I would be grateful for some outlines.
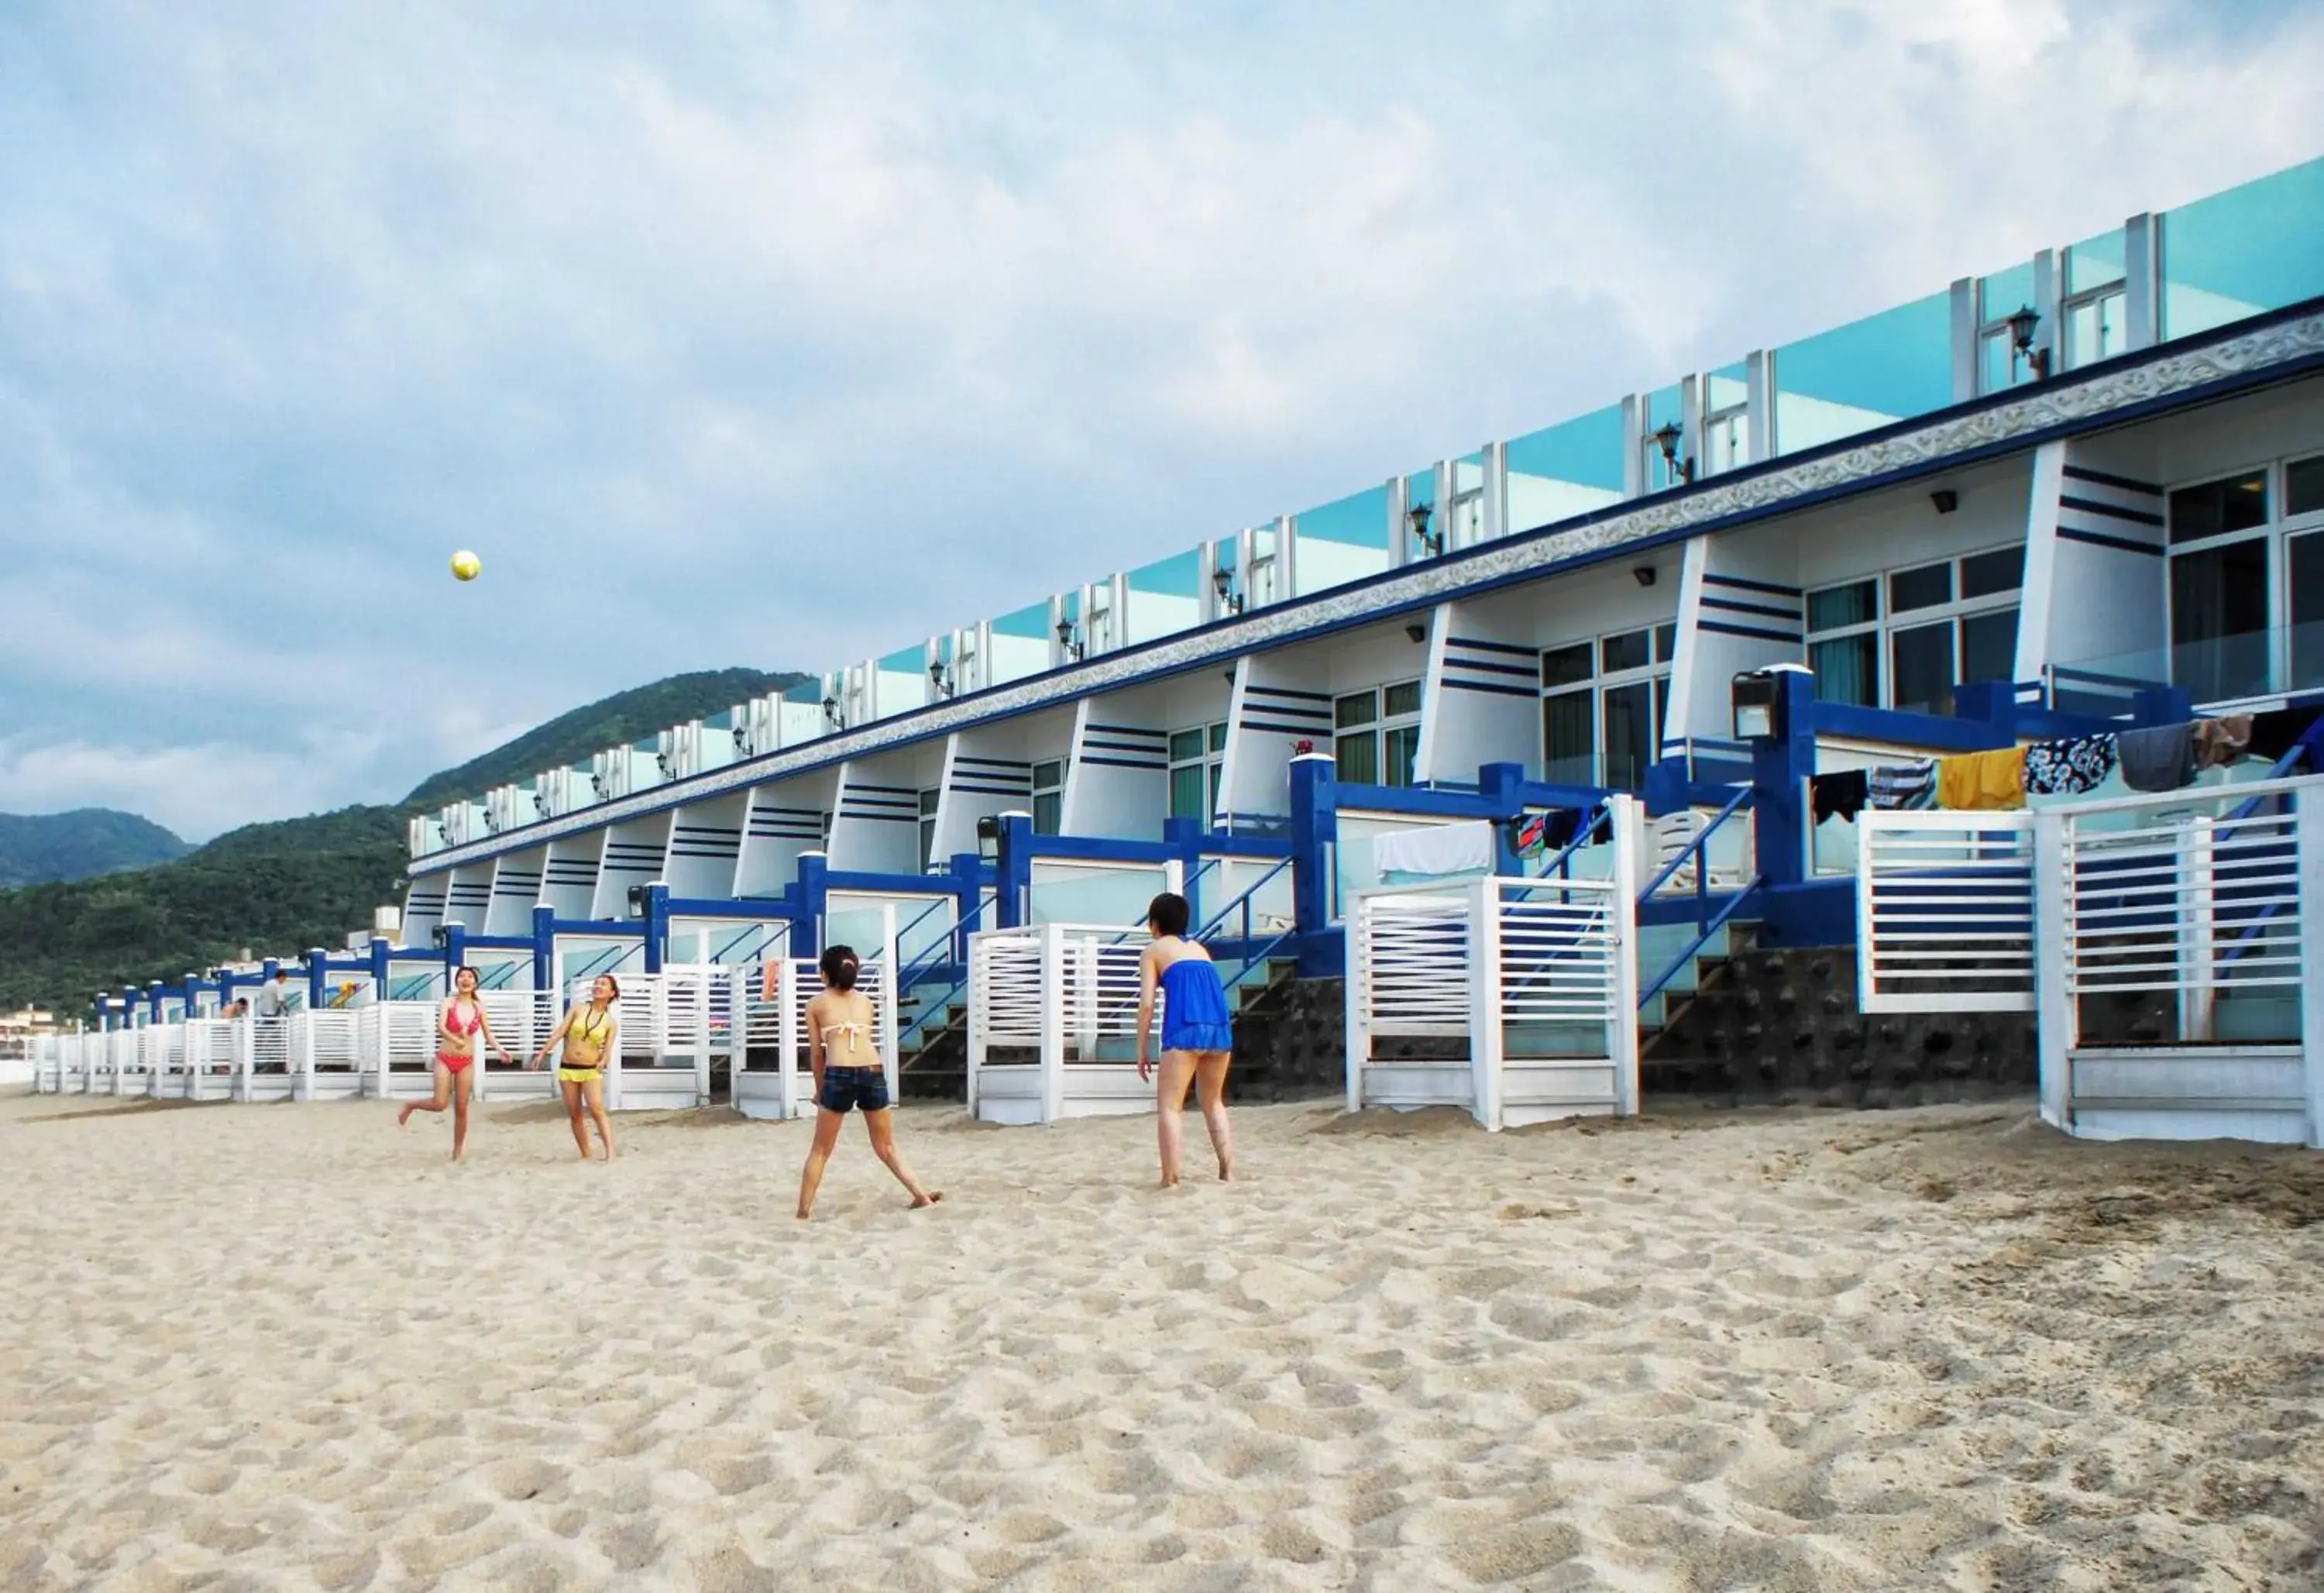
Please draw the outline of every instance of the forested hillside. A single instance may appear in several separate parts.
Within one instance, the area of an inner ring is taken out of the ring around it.
[[[177,860],[90,877],[0,890],[0,1005],[45,1002],[63,1012],[84,1013],[92,992],[202,971],[243,951],[289,955],[316,944],[337,947],[350,931],[368,929],[373,908],[401,899],[410,815],[558,766],[807,678],[801,675],[735,669],[675,676],[578,708],[456,767],[428,778],[401,805],[361,807],[234,829]],[[109,815],[152,831],[183,850],[176,837],[132,815]]]

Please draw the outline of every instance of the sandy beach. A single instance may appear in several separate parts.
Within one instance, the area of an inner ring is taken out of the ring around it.
[[[2314,1588],[2324,1580],[2324,1157],[2239,1147],[2074,1145],[2039,1127],[2028,1105],[1845,1115],[1683,1113],[1487,1137],[1462,1120],[1277,1106],[1238,1114],[1249,1181],[1154,1193],[1148,1119],[992,1131],[932,1107],[899,1115],[904,1146],[946,1204],[914,1216],[851,1126],[812,1226],[789,1217],[807,1125],[752,1124],[722,1111],[623,1122],[617,1164],[578,1165],[558,1114],[537,1107],[485,1111],[465,1167],[447,1164],[448,1127],[375,1104],[175,1107],[20,1098],[0,1103],[8,1281],[0,1302],[0,1587],[161,1588]]]

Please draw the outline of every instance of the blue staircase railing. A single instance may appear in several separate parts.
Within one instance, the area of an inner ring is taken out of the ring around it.
[[[1255,967],[1260,965],[1296,933],[1296,928],[1277,932],[1255,951],[1251,948],[1254,938],[1251,919],[1256,894],[1293,865],[1287,857],[1278,860],[1242,892],[1224,905],[1189,938],[1206,944],[1240,910],[1242,933],[1235,943],[1240,949],[1240,959],[1231,977],[1222,977],[1222,982],[1231,989]]]
[[[1678,874],[1692,857],[1695,863],[1694,896],[1697,935],[1662,972],[1641,986],[1637,1003],[1641,1008],[1656,996],[1765,885],[1764,876],[1755,875],[1748,884],[1713,908],[1709,886],[1711,868],[1707,847],[1711,839],[1728,820],[1751,806],[1754,788],[1739,786],[1716,815],[1656,873],[1639,894],[1638,905],[1645,906],[1663,885]]]
[[[2248,945],[2261,936],[2268,922],[2284,912],[2288,903],[2278,903],[2267,906],[2245,924],[2222,959],[2225,963],[2238,961],[2243,956]],[[2304,761],[2310,746],[2304,738],[2288,750],[2270,769],[2264,779],[2281,779],[2293,773]],[[2283,793],[2276,792],[2253,797],[2237,807],[2223,822],[2235,823],[2258,816],[2264,804],[2282,802]]]
[[[951,983],[933,998],[924,1000],[917,1012],[899,1028],[897,1039],[899,1048],[926,1030],[937,1015],[946,1012],[955,997],[966,987],[970,975],[964,955],[957,964],[951,959],[955,938],[973,931],[987,904],[981,894],[943,941],[931,948],[928,953],[899,969],[896,997],[900,1005],[908,994],[923,983],[931,984],[951,973]]]
[[[568,984],[580,979],[592,978],[602,973],[616,971],[628,954],[641,949],[615,944],[603,948],[585,960],[578,968],[567,970],[566,977]]]
[[[738,930],[732,938],[719,946],[707,959],[710,963],[721,965],[735,962],[747,962],[758,958],[777,935],[788,933],[788,925],[779,930],[763,923],[749,923]],[[759,937],[755,944],[737,958],[734,950],[753,935]]]

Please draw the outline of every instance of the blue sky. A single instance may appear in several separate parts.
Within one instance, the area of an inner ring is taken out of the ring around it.
[[[2324,17],[2317,7],[2046,0],[1663,0],[1657,4],[901,5],[664,0],[653,6],[438,0],[368,6],[14,1],[0,16],[0,810],[129,807],[198,838],[238,822],[381,799],[579,701],[679,670],[736,664],[818,669],[869,655],[1738,357],[2324,152]],[[464,545],[484,555],[485,578],[457,588],[444,561]]]

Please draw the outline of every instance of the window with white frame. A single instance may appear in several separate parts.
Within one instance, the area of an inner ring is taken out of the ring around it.
[[[1061,831],[1063,790],[1065,764],[1062,760],[1036,763],[1031,767],[1032,806],[1032,827],[1035,834],[1056,835]]]
[[[2060,307],[2062,367],[2070,370],[2123,353],[2126,346],[2126,282],[2123,259],[2123,236],[2119,231],[2063,251],[2064,294]]]
[[[932,867],[936,829],[936,815],[942,794],[940,790],[925,790],[918,792],[918,835],[920,868],[924,873]]]
[[[1229,728],[1224,722],[1172,732],[1168,738],[1169,778],[1169,817],[1198,820],[1207,828],[1218,806],[1223,755]]]
[[[1342,782],[1403,787],[1413,783],[1419,735],[1421,694],[1419,681],[1410,681],[1340,696],[1334,699],[1334,742],[1335,778]]]
[[[2014,674],[2023,547],[2014,546],[1912,566],[1812,590],[1807,595],[1807,653],[1820,700],[1938,715],[1950,715],[1955,687],[1975,681],[2008,681]]]
[[[2324,455],[2267,463],[2175,489],[2167,495],[2171,681],[2201,704],[2324,685]]]
[[[1546,782],[1637,792],[1657,755],[1666,708],[1676,636],[1676,626],[1666,623],[1545,649],[1539,655],[1543,699],[1543,766]]]

